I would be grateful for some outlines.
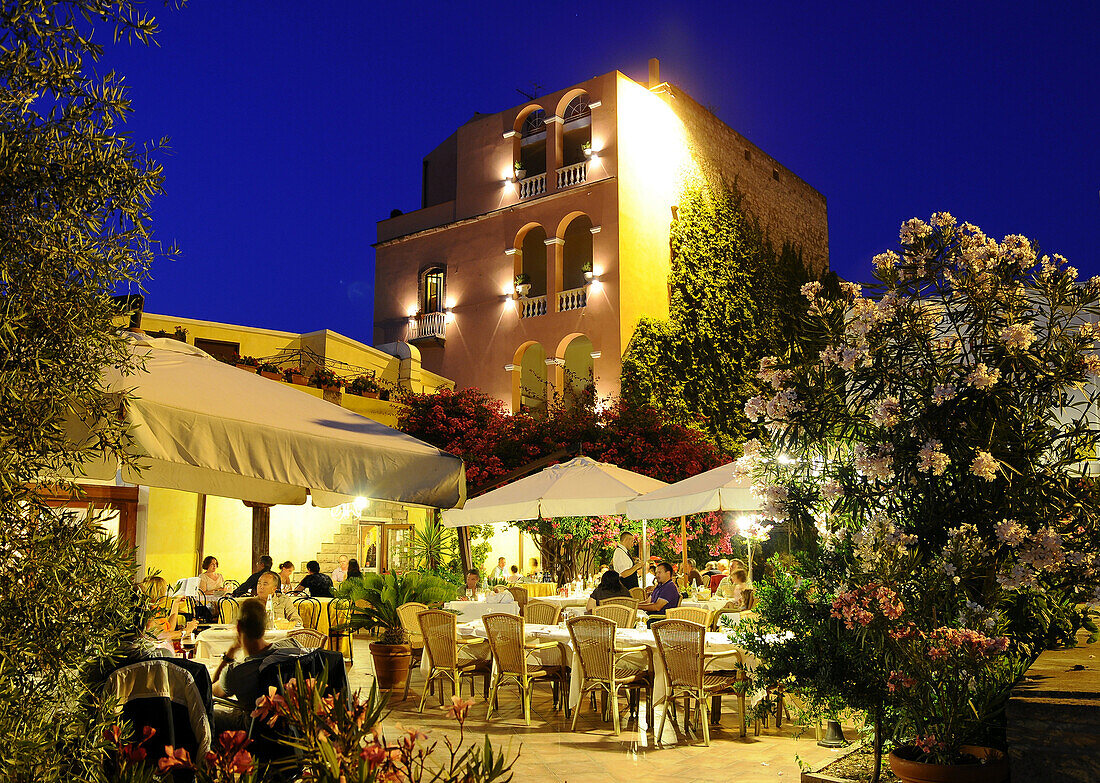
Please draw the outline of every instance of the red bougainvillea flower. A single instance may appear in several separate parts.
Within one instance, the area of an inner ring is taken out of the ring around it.
[[[159,772],[164,773],[171,769],[192,769],[193,767],[189,754],[185,748],[175,748],[171,745],[165,745],[166,757],[159,759],[157,764]]]

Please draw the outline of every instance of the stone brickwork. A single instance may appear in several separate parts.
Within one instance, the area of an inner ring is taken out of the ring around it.
[[[1098,645],[1086,645],[1082,634],[1075,649],[1049,651],[1042,654],[1027,672],[1024,682],[1015,688],[1006,711],[1008,741],[1012,780],[1030,783],[1093,783],[1100,780],[1100,669],[1097,662]]]
[[[723,122],[681,90],[670,84],[668,102],[685,126],[698,161],[706,167],[706,175],[720,174],[743,192],[748,209],[766,228],[777,251],[785,241],[802,248],[804,260],[817,271],[827,268],[829,250],[826,200],[824,196],[780,163]]]
[[[332,540],[321,543],[321,548],[316,557],[322,573],[330,573],[337,567],[340,555],[345,555],[351,558],[358,558],[359,534],[359,521],[349,521],[341,524],[338,532],[334,534]],[[372,500],[363,520],[372,524],[407,524],[409,520],[408,509],[401,504],[386,501]],[[306,573],[305,561],[301,565],[300,573]]]

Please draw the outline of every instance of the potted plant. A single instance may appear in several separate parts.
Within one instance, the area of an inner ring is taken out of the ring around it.
[[[397,611],[398,607],[410,602],[416,602],[431,606],[438,606],[454,598],[457,593],[455,586],[435,576],[413,572],[402,575],[367,573],[353,584],[345,581],[338,593],[338,597],[351,599],[352,609],[349,622],[336,630],[345,631],[365,630],[377,636],[369,646],[379,689],[392,690],[404,689],[408,674],[411,652],[406,629],[402,627]]]
[[[251,373],[256,373],[258,368],[259,362],[256,358],[249,356],[237,356],[234,362],[236,367]]]
[[[379,398],[381,389],[379,384],[373,376],[362,375],[355,378],[348,387],[350,393],[369,398],[375,399]]]
[[[337,391],[343,388],[345,381],[337,375],[331,370],[318,368],[311,375],[309,382],[310,385],[328,391]]]
[[[584,275],[586,281],[592,281],[594,277],[592,260],[588,260],[582,263],[582,271]]]
[[[514,165],[514,169],[515,175],[517,181],[521,180],[525,178],[527,173],[524,163],[521,161],[516,161]]]
[[[514,286],[517,293],[522,297],[526,297],[531,288],[530,275],[524,272],[521,272],[514,277]]]
[[[278,366],[270,362],[265,362],[259,365],[259,374],[264,377],[274,380],[283,380],[283,373]]]
[[[582,144],[582,152],[586,158],[590,158],[593,154],[591,141],[587,141]]]
[[[307,377],[303,368],[299,367],[294,367],[286,369],[283,373],[284,381],[297,385],[307,385]]]

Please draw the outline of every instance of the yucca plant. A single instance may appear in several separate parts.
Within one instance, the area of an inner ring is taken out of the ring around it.
[[[455,598],[457,591],[455,586],[435,576],[413,572],[399,576],[388,574],[365,573],[362,578],[362,586],[354,585],[347,596],[353,602],[350,621],[336,630],[343,631],[365,630],[378,634],[377,643],[395,645],[407,643],[407,635],[400,622],[397,612],[398,607],[411,602],[416,602],[431,606],[438,605]]]

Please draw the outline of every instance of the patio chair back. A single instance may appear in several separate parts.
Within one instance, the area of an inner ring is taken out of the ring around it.
[[[593,616],[607,619],[613,622],[619,628],[631,628],[635,624],[636,612],[629,607],[616,604],[611,605],[600,605],[593,612]]]
[[[525,588],[517,586],[510,586],[506,588],[512,595],[519,608],[520,614],[523,615],[528,599],[528,592]]]
[[[639,587],[634,587],[629,589],[631,597],[635,599],[640,602],[644,598],[645,594],[643,589]]]
[[[223,584],[224,588],[227,593],[231,593],[236,590],[240,587],[240,582],[237,580],[224,580]]]
[[[329,629],[329,649],[341,653],[349,659],[353,659],[351,638],[353,633],[349,630],[338,631],[333,629],[346,625],[351,622],[352,608],[351,600],[346,599],[334,599],[328,603],[327,610]]]
[[[755,603],[754,589],[752,587],[743,589],[741,593],[743,604],[743,610],[748,611],[753,610]]]
[[[316,630],[305,628],[292,630],[288,633],[286,638],[293,641],[300,647],[304,649],[318,649],[323,648],[327,639],[326,635]]]
[[[527,660],[524,648],[525,634],[524,619],[515,615],[501,613],[485,614],[482,619],[487,635],[493,659],[500,675],[514,675],[527,678]]]
[[[567,624],[574,650],[579,658],[583,676],[590,679],[611,680],[614,668],[613,662],[616,627],[615,621],[595,615],[588,615],[570,619]]]
[[[717,573],[710,576],[709,588],[712,595],[716,593],[719,585],[723,580],[727,578],[725,574]]]
[[[218,616],[221,623],[226,624],[236,623],[240,612],[240,605],[238,600],[230,596],[225,596],[218,601]]]
[[[408,635],[410,646],[415,649],[424,648],[424,639],[417,618],[421,612],[428,610],[428,606],[418,602],[408,602],[398,607],[397,614],[402,626]]]
[[[457,620],[454,614],[446,611],[428,609],[417,614],[417,620],[431,664],[435,667],[453,669],[458,665],[457,634]]]
[[[298,598],[294,603],[301,619],[304,628],[314,630],[319,630],[322,613],[322,604],[318,599],[310,597]]]
[[[721,630],[722,626],[722,618],[726,616],[732,616],[735,620],[739,619],[741,612],[737,610],[723,609],[716,612],[712,625],[715,630]]]
[[[636,612],[639,604],[639,600],[634,598],[618,597],[613,598],[608,598],[598,602],[600,606],[609,605],[618,605],[625,606],[631,609],[632,612]]]
[[[700,624],[681,619],[667,619],[653,624],[652,628],[660,655],[664,664],[671,687],[683,687],[702,690],[704,673],[705,627]]]
[[[709,617],[710,613],[707,609],[699,607],[675,607],[666,610],[665,613],[669,619],[678,619],[685,620],[705,626],[708,624]]]
[[[543,601],[533,600],[527,604],[524,612],[524,616],[527,621],[534,624],[552,625],[556,625],[559,621],[563,608],[559,605]]]

